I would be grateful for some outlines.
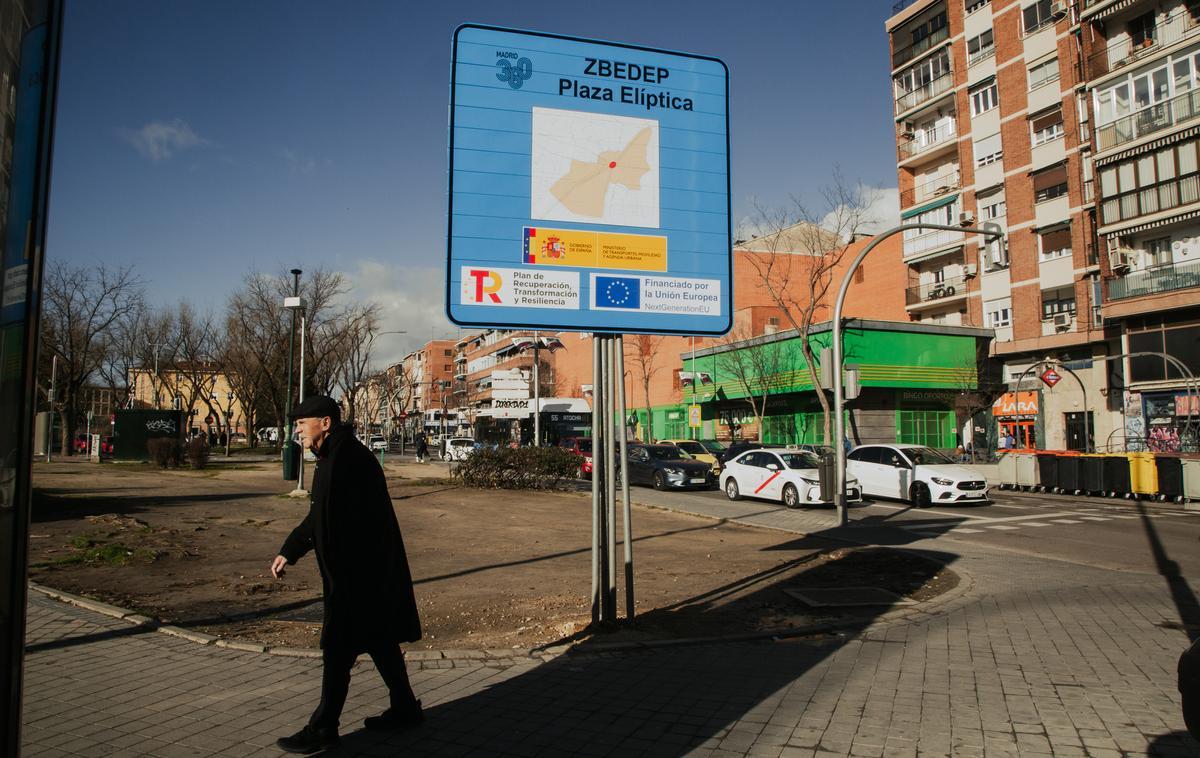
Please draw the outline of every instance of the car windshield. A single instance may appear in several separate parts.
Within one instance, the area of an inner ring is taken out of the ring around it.
[[[592,450],[592,443],[590,439],[582,439],[577,441],[578,451],[585,453],[590,453]]]
[[[450,443],[453,446],[473,446],[474,442],[473,440],[460,439],[462,440],[451,440]]]
[[[716,453],[723,452],[726,448],[723,444],[715,440],[701,440],[700,444],[712,453]]]
[[[943,453],[934,449],[925,447],[917,448],[904,448],[903,451],[916,465],[929,464],[951,464],[955,462]]]
[[[685,452],[694,455],[704,455],[708,453],[704,446],[697,442],[689,441],[684,441],[676,443],[679,448]]]
[[[787,468],[792,469],[813,469],[819,467],[819,460],[815,455],[806,451],[791,453],[783,453],[779,454]]]
[[[651,455],[658,460],[684,460],[684,455],[678,449],[672,446],[655,447],[647,448]]]

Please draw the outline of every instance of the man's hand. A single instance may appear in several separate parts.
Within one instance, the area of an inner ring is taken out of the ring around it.
[[[282,578],[284,575],[288,561],[283,555],[277,555],[271,565],[271,572],[274,578]]]

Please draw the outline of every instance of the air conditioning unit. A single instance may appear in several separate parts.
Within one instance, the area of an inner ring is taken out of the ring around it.
[[[1116,249],[1109,252],[1109,259],[1110,267],[1114,274],[1122,274],[1126,273],[1130,270],[1132,250],[1124,249]]]
[[[1060,313],[1054,315],[1052,320],[1056,332],[1060,332],[1069,331],[1072,325],[1073,319],[1073,315],[1068,313]]]
[[[959,213],[959,221],[960,225],[970,225],[974,223],[976,219],[974,213],[967,211]]]
[[[1069,11],[1069,3],[1064,0],[1059,0],[1058,2],[1054,2],[1051,7],[1051,16],[1055,19],[1059,19],[1065,17]]]
[[[963,277],[969,279],[975,277],[977,273],[977,265],[973,263],[964,265],[964,270]]]

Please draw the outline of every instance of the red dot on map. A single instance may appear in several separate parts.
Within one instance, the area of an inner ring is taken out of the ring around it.
[[[613,161],[609,163],[609,169],[617,167],[615,166],[617,165],[615,161]]]

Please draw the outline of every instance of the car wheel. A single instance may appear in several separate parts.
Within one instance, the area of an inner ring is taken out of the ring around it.
[[[736,480],[730,476],[725,485],[725,492],[729,500],[736,501],[741,499],[740,492]]]
[[[917,482],[912,485],[910,499],[913,506],[917,508],[929,508],[932,504],[930,492],[925,483]]]
[[[800,498],[796,487],[791,484],[786,484],[783,490],[782,496],[784,505],[788,508],[792,509],[800,507]]]
[[[666,490],[668,487],[664,475],[660,470],[654,473],[653,481],[653,485],[656,490]]]

